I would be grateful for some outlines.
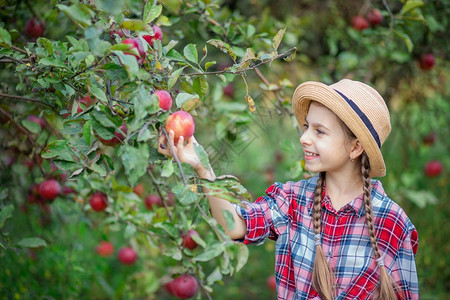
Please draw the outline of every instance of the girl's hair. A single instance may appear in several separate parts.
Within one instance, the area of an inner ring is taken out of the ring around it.
[[[312,275],[312,283],[314,288],[319,294],[322,299],[327,300],[333,299],[334,295],[334,286],[335,282],[334,275],[327,261],[320,243],[316,243],[316,252]],[[370,169],[369,158],[364,151],[361,156],[361,168],[363,187],[363,196],[366,215],[366,222],[369,232],[371,244],[374,251],[376,261],[381,257],[378,247],[373,224],[373,217],[371,195],[371,186],[369,173]],[[399,293],[400,298],[403,298],[397,284],[394,282],[383,264],[377,261],[380,271],[380,276],[379,299],[388,300],[397,299],[394,287]],[[314,193],[314,201],[313,224],[316,237],[321,234],[321,216],[322,204],[321,206],[323,186],[325,179],[325,172],[321,172]]]

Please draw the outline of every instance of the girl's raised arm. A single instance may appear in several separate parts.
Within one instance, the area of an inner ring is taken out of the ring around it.
[[[188,138],[186,145],[184,142],[184,136],[180,137],[176,145],[174,142],[174,133],[171,129],[168,134],[169,138],[167,142],[166,136],[162,133],[158,142],[158,150],[161,154],[172,157],[174,156],[172,150],[174,151],[180,161],[191,165],[200,178],[212,181],[216,179],[213,169],[210,166],[209,169],[204,167],[196,153],[194,147],[198,143],[194,137]],[[212,216],[225,230],[226,234],[230,236],[233,239],[242,239],[245,235],[247,231],[245,222],[236,212],[234,205],[228,201],[222,198],[216,196],[212,196],[209,189],[203,188],[208,199]],[[228,229],[227,223],[224,216],[223,210],[225,210],[231,213],[235,222],[234,228],[230,231]]]

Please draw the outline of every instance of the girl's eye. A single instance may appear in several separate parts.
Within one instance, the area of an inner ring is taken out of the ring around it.
[[[308,127],[308,124],[304,123],[306,124],[303,124],[303,127],[305,130],[308,129],[309,125]]]
[[[318,129],[316,130],[317,134],[324,134],[324,132]]]

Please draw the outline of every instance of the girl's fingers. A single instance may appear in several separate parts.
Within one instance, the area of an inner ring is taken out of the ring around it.
[[[180,136],[177,144],[177,149],[178,153],[182,153],[184,149],[184,137],[182,136]]]

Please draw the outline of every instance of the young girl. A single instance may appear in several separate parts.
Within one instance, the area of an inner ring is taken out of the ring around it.
[[[298,86],[293,95],[292,103],[295,116],[304,131],[300,138],[307,171],[319,173],[313,178],[296,182],[275,183],[266,190],[267,195],[259,198],[253,203],[246,202],[244,207],[232,204],[226,200],[212,196],[208,197],[212,215],[224,228],[232,239],[243,239],[244,243],[261,244],[267,237],[276,241],[276,257],[275,270],[278,299],[418,299],[418,283],[414,257],[418,247],[418,237],[416,229],[402,209],[386,195],[380,182],[370,178],[385,176],[385,165],[380,148],[391,130],[389,112],[384,100],[374,89],[363,83],[345,79],[329,86],[318,82],[306,82]],[[194,150],[195,138],[191,138],[185,143],[182,137],[173,148],[181,161],[191,164],[201,178],[212,180],[216,178],[212,169],[203,167]],[[233,214],[236,226],[229,231],[222,211],[227,210]],[[159,152],[171,156],[170,147],[164,146],[168,141],[162,135],[159,142]],[[169,142],[173,144],[174,135],[172,130],[169,134]]]

